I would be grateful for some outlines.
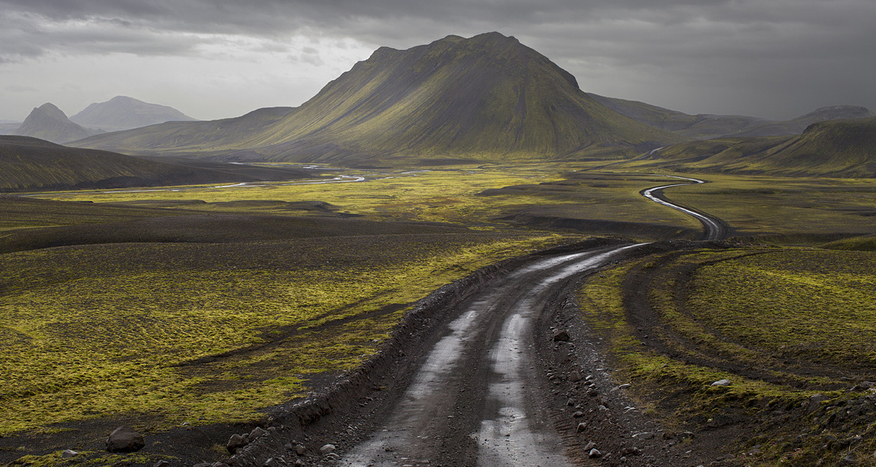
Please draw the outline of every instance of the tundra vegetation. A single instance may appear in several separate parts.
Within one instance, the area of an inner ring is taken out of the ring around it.
[[[495,261],[595,234],[624,235],[642,240],[698,236],[699,223],[640,197],[641,189],[680,181],[634,167],[584,161],[572,163],[495,164],[444,166],[422,171],[362,170],[343,172],[366,181],[326,183],[295,181],[228,187],[209,185],[133,190],[47,192],[0,200],[0,250],[4,267],[0,279],[3,350],[3,437],[71,430],[82,420],[121,419],[153,432],[175,427],[259,421],[267,407],[307,394],[309,381],[353,368],[376,350],[406,310],[431,291]],[[861,395],[845,390],[857,383],[840,379],[837,371],[857,371],[861,379],[872,352],[872,312],[855,304],[873,303],[872,238],[872,209],[876,186],[872,179],[785,178],[727,174],[704,176],[710,183],[668,189],[668,197],[726,220],[735,234],[768,246],[687,252],[677,257],[650,258],[605,272],[585,285],[579,296],[586,319],[606,336],[623,376],[636,383],[641,400],[679,427],[732,417],[735,410],[764,416],[765,438],[779,433],[784,442],[759,441],[759,458],[771,462],[793,452],[818,456],[821,431],[798,444],[768,414],[805,404],[820,394],[819,411],[793,426],[816,430],[835,408]],[[673,331],[661,350],[644,346],[625,316],[623,281],[638,269],[657,274],[646,289],[656,317]],[[718,363],[732,361],[758,368],[764,357],[777,366],[765,377],[740,375]],[[787,361],[816,361],[833,371],[806,373]],[[733,385],[714,389],[709,382],[730,378]],[[672,295],[677,281],[687,281],[684,295]],[[847,431],[865,436],[871,428],[859,424]],[[792,243],[826,247],[812,250],[783,246]],[[823,427],[838,438],[843,426]],[[689,276],[673,276],[679,268],[692,271]],[[719,362],[696,360],[716,354]],[[822,346],[826,334],[834,344]],[[326,180],[339,173],[326,170]]]

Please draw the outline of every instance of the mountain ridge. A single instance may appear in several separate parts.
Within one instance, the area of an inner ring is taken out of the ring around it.
[[[11,132],[12,135],[33,137],[57,143],[64,143],[80,139],[97,134],[98,131],[85,128],[69,120],[64,112],[51,103],[46,103],[41,106],[33,109],[21,126]]]
[[[230,123],[219,121],[198,127],[179,123],[146,132],[128,132],[87,139],[76,143],[81,146],[135,152],[175,151],[232,155],[245,148],[265,159],[348,164],[379,164],[419,157],[457,157],[475,159],[584,157],[589,154],[617,153],[615,157],[629,156],[654,147],[685,140],[676,135],[642,124],[605,107],[582,92],[573,76],[539,53],[521,44],[516,38],[488,32],[468,39],[452,36],[405,50],[382,47],[328,84],[307,102],[279,119],[234,135],[220,134],[209,128]]]
[[[167,159],[160,161],[142,159],[106,151],[69,147],[27,136],[0,136],[0,192],[94,188],[102,189],[141,186],[162,186],[204,183],[219,183],[293,179],[308,176],[304,171],[292,169],[288,170],[215,164],[207,165]]]
[[[766,174],[792,176],[815,176],[849,178],[876,178],[876,116],[858,119],[845,119],[824,121],[811,124],[800,135],[792,136],[715,138],[710,140],[700,140],[671,146],[657,152],[652,159],[644,164],[677,171],[707,173]]]
[[[106,131],[117,131],[138,128],[170,121],[197,121],[172,107],[149,103],[125,96],[116,96],[105,102],[91,104],[81,111],[70,117],[71,121],[87,128],[100,129]]]
[[[857,118],[865,118],[876,115],[865,107],[848,105],[838,105],[822,107],[808,113],[789,120],[777,121],[755,117],[738,115],[699,114],[693,115],[637,101],[602,96],[591,93],[587,93],[593,98],[616,111],[636,120],[693,139],[709,139],[723,137],[758,137],[799,135],[810,124],[822,121]]]

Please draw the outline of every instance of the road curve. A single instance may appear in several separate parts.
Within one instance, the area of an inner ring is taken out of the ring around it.
[[[677,176],[667,176],[667,177],[679,179],[688,181],[688,183],[679,183],[659,186],[646,189],[640,192],[641,195],[655,202],[679,211],[691,216],[699,220],[703,224],[704,230],[701,240],[719,240],[725,238],[727,234],[727,229],[721,221],[669,201],[663,196],[662,191],[669,188],[688,185],[705,183],[705,181],[697,179]]]
[[[431,349],[402,398],[367,440],[352,449],[337,464],[347,466],[459,465],[489,467],[498,466],[542,466],[561,467],[573,464],[565,455],[563,443],[554,428],[544,402],[544,394],[549,391],[534,359],[534,321],[550,301],[567,291],[570,278],[594,272],[644,243],[600,248],[588,251],[545,258],[512,272],[496,286],[467,301],[460,316],[450,323],[439,342]]]

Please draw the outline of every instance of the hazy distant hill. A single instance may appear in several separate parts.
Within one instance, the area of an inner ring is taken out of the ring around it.
[[[77,143],[82,146],[128,151],[220,152],[255,148],[252,157],[351,164],[383,163],[397,159],[412,160],[449,157],[480,159],[527,157],[555,158],[612,151],[628,154],[683,140],[679,136],[640,123],[611,110],[580,91],[574,77],[537,52],[520,44],[517,40],[494,32],[466,39],[454,35],[430,44],[402,51],[383,47],[323,88],[315,97],[276,121],[249,126],[247,118],[201,123],[176,123],[90,138]]]
[[[11,134],[21,126],[22,122],[13,121],[7,120],[0,120],[0,135],[7,135]]]
[[[756,127],[746,131],[741,132],[738,136],[751,136],[755,137],[770,136],[793,135],[801,134],[805,129],[814,123],[833,120],[848,119],[857,119],[871,117],[875,115],[866,107],[843,105],[823,107],[812,112],[788,121],[770,123]]]
[[[72,116],[70,120],[84,127],[99,129],[106,131],[116,131],[137,128],[172,121],[194,121],[196,120],[171,107],[148,103],[125,96],[117,96],[106,102],[91,104],[80,112]]]
[[[875,115],[864,107],[843,105],[824,107],[807,114],[788,121],[775,121],[749,116],[703,114],[691,115],[641,102],[589,94],[594,99],[614,110],[640,122],[673,132],[686,137],[696,139],[706,139],[729,136],[759,137],[766,136],[798,135],[812,123],[830,120],[864,118]]]
[[[13,136],[0,136],[0,191],[45,190],[79,188],[115,188],[119,187],[238,182],[261,180],[283,180],[304,177],[304,172],[293,170],[276,170],[254,167],[212,165],[208,167],[196,167],[175,163],[149,161],[105,151],[67,147],[31,137]]]
[[[760,174],[833,176],[838,177],[876,177],[876,116],[864,119],[824,121],[810,125],[801,135],[753,138],[722,138],[678,144],[659,151],[654,162],[661,167],[684,171]]]
[[[12,135],[29,136],[57,143],[63,143],[87,137],[100,132],[85,128],[69,120],[65,113],[51,103],[46,103],[32,111],[18,129],[12,132]]]

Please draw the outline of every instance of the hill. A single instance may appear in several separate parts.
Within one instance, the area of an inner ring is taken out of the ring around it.
[[[864,107],[844,105],[838,105],[819,108],[814,111],[791,120],[766,124],[742,132],[736,136],[748,136],[755,137],[770,136],[793,135],[801,134],[805,129],[814,123],[826,121],[846,119],[857,119],[875,116],[870,110]]]
[[[84,127],[99,129],[106,131],[116,131],[137,128],[172,121],[193,121],[196,120],[171,107],[148,103],[125,96],[117,96],[106,102],[91,104],[80,112],[72,116],[70,120]]]
[[[860,177],[876,177],[876,116],[864,119],[824,121],[810,125],[801,135],[794,137],[734,138],[723,138],[685,143],[672,146],[660,151],[652,163],[665,168],[682,171],[717,172],[749,174],[763,174],[803,176]]]
[[[799,117],[785,121],[774,121],[750,116],[705,114],[691,115],[641,102],[601,96],[594,94],[588,94],[594,99],[610,108],[639,122],[669,131],[691,139],[708,139],[722,137],[753,137],[799,135],[805,128],[813,123],[830,120],[864,118],[875,115],[866,108],[857,106],[842,105],[823,107]]]
[[[65,113],[51,103],[46,103],[32,111],[18,129],[10,133],[16,135],[33,137],[57,143],[63,143],[87,137],[98,133],[98,131],[87,129],[69,120]]]
[[[166,124],[156,127],[90,138],[76,144],[88,147],[137,152],[163,150],[231,155],[240,149],[254,149],[257,156],[272,160],[312,161],[366,165],[450,157],[473,159],[544,158],[578,157],[609,152],[629,155],[683,139],[676,135],[642,124],[605,107],[580,90],[574,77],[540,54],[512,38],[493,32],[468,39],[454,36],[403,51],[383,47],[323,88],[315,97],[278,120],[253,128],[235,128],[237,132],[221,131],[230,126],[246,127],[238,121]]]
[[[85,188],[113,188],[137,186],[156,186],[210,183],[240,182],[262,180],[281,180],[305,177],[305,172],[294,170],[275,170],[225,164],[214,164],[209,167],[197,167],[178,162],[171,163],[143,160],[133,157],[104,151],[66,147],[35,138],[16,136],[0,136],[0,192]]]

